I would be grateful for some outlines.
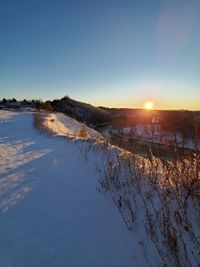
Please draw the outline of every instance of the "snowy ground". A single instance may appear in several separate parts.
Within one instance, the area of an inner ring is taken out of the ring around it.
[[[167,169],[159,159],[154,158],[150,160],[140,157],[110,145],[93,130],[84,127],[87,131],[87,138],[80,136],[81,123],[59,113],[41,113],[37,116],[30,112],[16,112],[0,111],[0,267],[107,267],[144,267],[149,266],[158,267],[162,266],[173,267],[199,266],[199,251],[200,247],[199,224],[199,176],[195,178],[198,172],[199,157],[194,158],[192,162],[186,161],[177,163],[174,169],[170,162]],[[33,125],[41,126],[48,133],[34,129]],[[193,193],[188,195],[188,189],[192,188]]]
[[[96,139],[104,139],[102,135],[95,130],[86,126],[87,125],[82,124],[76,120],[61,113],[56,112],[54,113],[44,114],[44,118],[43,123],[46,129],[50,130],[53,134],[61,136],[74,137],[80,137],[81,132],[81,128],[84,127],[86,132],[87,138]]]
[[[108,195],[99,193],[96,188],[98,183],[95,164],[98,159],[94,155],[93,160],[87,162],[81,152],[82,141],[75,142],[59,137],[48,137],[38,132],[33,126],[33,118],[32,113],[12,113],[0,110],[0,266],[5,267],[67,267],[109,267],[148,266],[141,252],[138,242],[126,227],[120,214]]]

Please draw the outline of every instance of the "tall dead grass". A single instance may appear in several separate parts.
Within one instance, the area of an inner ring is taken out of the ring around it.
[[[125,153],[122,155],[116,155],[113,161],[113,157],[107,159],[107,163],[100,172],[100,187],[104,193],[108,191],[118,208],[129,230],[134,232],[141,233],[144,231],[157,251],[162,261],[163,266],[178,266],[182,267],[191,266],[199,266],[200,262],[199,254],[200,252],[200,239],[199,235],[200,231],[200,155],[196,153],[186,159],[176,158],[172,161],[164,162],[150,155],[148,160],[138,156]],[[145,255],[148,255],[147,243],[143,247]]]

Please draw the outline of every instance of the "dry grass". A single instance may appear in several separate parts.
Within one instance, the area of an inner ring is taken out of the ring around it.
[[[163,163],[158,159],[151,156],[147,159],[125,153],[124,155],[116,155],[115,160],[107,158],[107,163],[101,171],[100,178],[100,186],[103,191],[110,193],[122,216],[129,230],[140,232],[144,230],[154,245],[163,262],[163,266],[198,266],[200,263],[199,257],[200,249],[200,241],[199,237],[200,229],[200,158],[199,154],[193,154],[190,158],[184,159],[177,159],[172,162]],[[140,226],[143,221],[143,227]]]
[[[49,128],[45,126],[45,123],[44,123],[47,116],[48,116],[49,112],[45,111],[38,111],[34,113],[33,124],[35,128],[41,132],[50,135],[48,134],[52,134],[52,133]],[[52,122],[53,124],[53,121]]]

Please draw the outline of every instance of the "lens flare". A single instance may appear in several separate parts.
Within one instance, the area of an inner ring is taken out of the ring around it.
[[[152,101],[148,101],[144,104],[144,108],[147,110],[151,110],[152,109],[154,105]]]

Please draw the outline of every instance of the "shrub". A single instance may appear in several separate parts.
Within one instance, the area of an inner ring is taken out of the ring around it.
[[[48,101],[44,102],[46,103],[42,103],[41,108],[47,111],[52,112],[53,109],[51,103]]]
[[[85,139],[89,137],[89,136],[86,125],[85,124],[81,124],[79,132],[79,135],[78,133],[79,137],[84,138],[85,138]]]

